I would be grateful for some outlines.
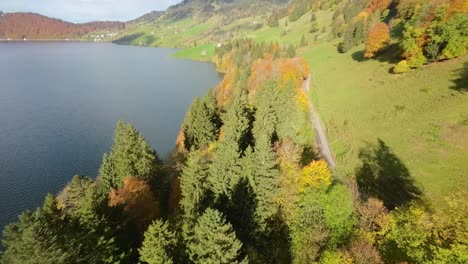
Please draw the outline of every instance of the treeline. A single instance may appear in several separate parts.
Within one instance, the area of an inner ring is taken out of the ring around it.
[[[386,0],[361,0],[359,1],[343,1],[336,6],[336,11],[333,18],[333,34],[343,39],[338,48],[340,52],[346,52],[357,45],[365,43],[365,58],[371,58],[379,55],[378,53],[393,44],[398,45],[394,56],[402,59],[394,69],[394,73],[402,73],[414,68],[418,68],[425,64],[440,60],[451,59],[466,54],[468,50],[468,7],[464,0],[432,0],[428,1],[418,0],[402,0],[398,1]]]
[[[313,130],[309,118],[309,100],[302,87],[304,80],[310,73],[304,60],[292,56],[287,48],[272,44],[259,44],[249,40],[237,40],[217,48],[215,62],[226,74],[222,83],[202,98],[196,98],[186,114],[173,153],[163,162],[132,125],[119,122],[115,131],[113,148],[104,156],[97,180],[77,175],[57,196],[47,195],[43,206],[34,211],[21,214],[17,222],[7,226],[3,232],[1,264],[23,263],[253,263],[466,263],[468,254],[468,210],[461,194],[448,197],[445,209],[433,213],[423,197],[422,191],[415,187],[400,161],[383,142],[361,154],[363,165],[356,170],[356,176],[336,177],[315,151]]]
[[[330,10],[334,13],[328,41],[339,39],[338,51],[344,53],[361,44],[365,44],[364,57],[368,59],[383,56],[384,51],[390,51],[382,59],[400,62],[394,67],[393,73],[402,73],[429,63],[458,57],[468,53],[468,6],[464,0],[338,0],[315,1],[295,0],[290,2],[288,7],[273,11],[266,23],[271,27],[279,27],[279,19],[286,17],[290,22],[294,22],[312,10],[310,34],[320,31],[326,32],[325,28],[320,29],[317,22],[316,11],[321,10]],[[300,47],[308,42],[301,40]]]
[[[21,39],[55,39],[78,38],[90,33],[98,31],[115,31],[125,29],[125,23],[119,22],[93,22],[77,24],[67,22],[32,13],[7,13],[0,16],[0,38]]]

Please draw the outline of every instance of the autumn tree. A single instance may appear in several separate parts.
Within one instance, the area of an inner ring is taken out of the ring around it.
[[[301,191],[304,192],[306,191],[306,188],[328,188],[332,182],[332,178],[326,162],[322,160],[318,161],[313,161],[308,165],[303,168],[300,174],[299,179],[299,183]]]
[[[364,56],[367,58],[370,58],[374,57],[377,52],[382,49],[385,45],[390,39],[390,33],[387,25],[386,24],[381,22],[381,23],[376,24],[369,32],[366,43]]]
[[[247,263],[247,258],[242,258],[241,253],[242,243],[237,238],[231,224],[226,221],[224,216],[218,211],[213,209],[208,208],[198,220],[194,228],[194,235],[192,240],[188,242],[187,247],[191,261],[196,264],[222,264]]]
[[[467,260],[467,250],[468,239],[466,235],[468,231],[467,226],[468,212],[466,203],[462,202],[465,195],[457,192],[446,198],[445,208],[433,214],[421,205],[412,205],[406,208],[399,208],[394,210],[391,230],[387,236],[388,243],[395,243],[398,249],[402,251],[406,256],[406,260],[413,263],[465,263]]]
[[[119,189],[112,189],[109,195],[109,206],[122,206],[127,216],[128,221],[135,221],[140,231],[143,232],[152,221],[158,216],[160,205],[151,189],[149,184],[143,180],[133,177],[128,177],[124,179],[123,187]]]
[[[111,152],[104,154],[103,162],[99,171],[100,179],[104,187],[108,190],[112,188],[120,188],[123,184],[123,179],[129,176],[133,176],[139,179],[149,181],[153,181],[156,173],[160,170],[161,165],[158,157],[156,153],[148,144],[143,137],[131,124],[127,124],[119,120],[114,135],[114,143]]]

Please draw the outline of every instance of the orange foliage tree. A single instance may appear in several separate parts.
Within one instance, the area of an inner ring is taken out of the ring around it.
[[[367,58],[371,58],[375,56],[376,52],[383,48],[390,39],[390,34],[388,26],[385,23],[381,22],[375,25],[369,32],[365,48],[365,52],[364,56]]]
[[[154,219],[158,216],[160,207],[155,195],[151,190],[150,186],[146,181],[133,177],[125,177],[123,187],[117,190],[112,189],[109,195],[109,206],[115,207],[116,206],[122,206],[124,211],[128,217],[127,221],[134,220],[139,230],[143,232]]]
[[[368,7],[373,11],[374,11],[378,10],[383,11],[388,8],[391,2],[391,0],[373,0],[369,5]]]

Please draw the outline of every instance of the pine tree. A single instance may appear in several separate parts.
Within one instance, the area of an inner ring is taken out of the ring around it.
[[[254,183],[253,188],[257,197],[257,208],[256,213],[259,218],[261,224],[265,224],[265,221],[277,213],[277,206],[274,199],[279,191],[279,171],[277,167],[275,155],[271,147],[271,138],[265,134],[263,135],[256,137],[256,142],[254,155],[255,165],[256,163],[253,180]]]
[[[286,52],[286,56],[289,58],[294,58],[296,55],[296,51],[294,46],[293,45],[289,45]]]
[[[180,181],[182,196],[181,205],[184,211],[185,218],[197,218],[203,211],[202,200],[206,197],[209,186],[206,180],[209,174],[207,162],[201,151],[192,151],[189,156],[187,161],[182,171]]]
[[[211,120],[211,122],[215,125],[216,131],[217,132],[218,132],[221,125],[221,121],[219,116],[218,113],[217,101],[216,96],[214,89],[211,89],[208,93],[203,99],[204,104],[205,104],[208,110],[209,116]]]
[[[160,170],[160,162],[157,154],[153,151],[140,133],[130,124],[126,124],[122,121],[118,121],[114,136],[114,144],[110,153],[104,155],[103,162],[99,171],[100,178],[105,188],[118,188],[122,186],[124,177],[133,176],[148,181],[154,180],[155,174]]]
[[[188,112],[184,122],[185,146],[189,149],[193,148],[195,149],[199,149],[208,144],[216,139],[217,135],[217,126],[213,123],[214,119],[214,113],[211,111],[214,111],[212,104],[210,104],[211,109],[208,108],[204,102],[197,97],[194,101]]]
[[[300,47],[302,47],[307,46],[307,41],[305,37],[305,35],[302,35],[300,42]]]
[[[5,228],[4,233],[3,245],[5,249],[0,263],[7,264],[17,264],[61,263],[67,264],[78,263],[116,263],[120,261],[125,261],[127,254],[120,249],[116,242],[116,238],[111,234],[117,230],[111,230],[111,225],[96,215],[93,225],[91,226],[77,218],[71,217],[58,208],[58,203],[56,199],[52,194],[47,195],[43,206],[39,208],[34,212],[26,212],[20,215],[18,222],[9,225]]]
[[[140,255],[140,259],[143,263],[154,264],[170,264],[174,263],[171,254],[174,249],[176,245],[177,241],[175,233],[170,230],[168,224],[164,223],[160,220],[156,220],[150,225],[144,235],[144,239],[141,248],[138,250]]]
[[[221,264],[248,263],[246,258],[242,259],[241,254],[242,243],[237,238],[231,224],[226,221],[224,216],[218,211],[210,208],[209,207],[198,220],[194,230],[194,238],[187,245],[191,261],[196,264]]]
[[[257,196],[257,214],[262,224],[263,222],[276,213],[276,206],[274,202],[274,197],[278,192],[278,180],[279,172],[276,163],[276,159],[271,147],[272,136],[275,131],[275,127],[277,123],[277,118],[274,106],[277,102],[275,100],[277,89],[275,83],[269,83],[262,88],[257,97],[255,119],[253,131],[255,142],[254,154],[252,155],[254,168],[252,175],[251,184]]]
[[[245,89],[238,87],[232,101],[228,106],[226,113],[221,116],[224,124],[222,128],[222,134],[216,150],[213,154],[213,158],[209,168],[210,172],[208,180],[210,184],[211,188],[215,195],[219,195],[224,194],[228,195],[241,178],[240,158],[244,150],[250,143],[251,139],[250,133],[251,119],[249,110],[246,108],[247,96]]]

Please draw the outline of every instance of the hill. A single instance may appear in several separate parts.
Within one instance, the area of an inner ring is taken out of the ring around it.
[[[0,16],[0,39],[10,39],[14,40],[25,39],[38,40],[61,39],[79,39],[93,32],[99,32],[103,31],[110,32],[114,32],[125,29],[125,23],[112,21],[98,22],[93,22],[78,24],[71,23],[37,14],[31,13],[2,13]]]

